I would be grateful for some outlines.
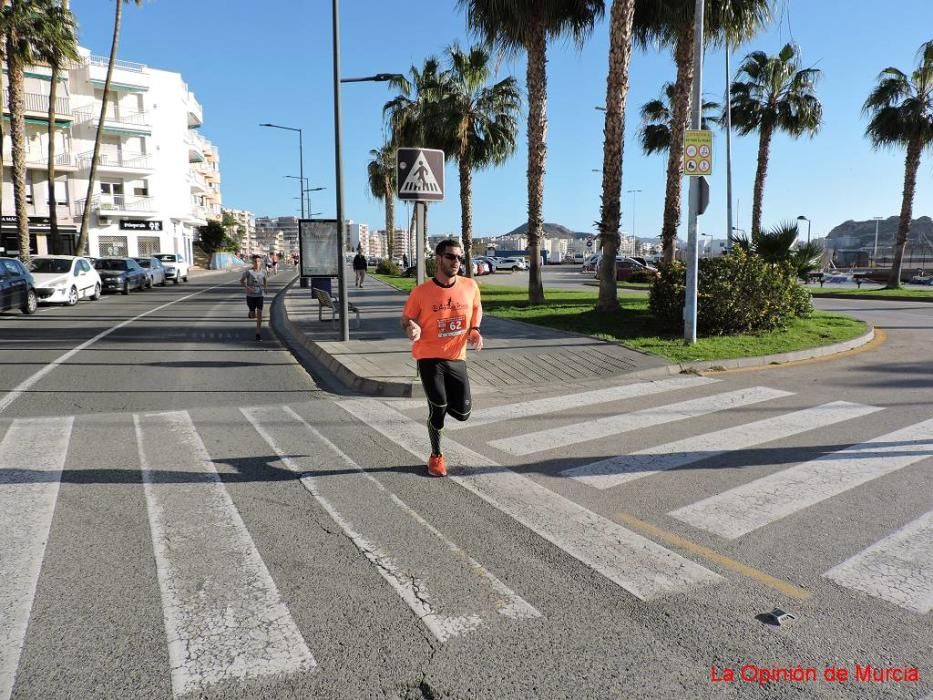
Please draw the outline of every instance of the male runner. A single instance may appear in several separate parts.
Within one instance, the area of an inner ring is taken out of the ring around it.
[[[252,255],[252,268],[243,271],[239,283],[246,289],[246,300],[249,311],[248,318],[256,320],[256,332],[255,339],[261,342],[261,333],[264,293],[266,282],[266,273],[262,268],[262,258],[258,255]]]
[[[448,239],[439,243],[435,249],[436,269],[434,277],[413,289],[403,310],[401,324],[412,344],[412,353],[417,362],[429,409],[428,424],[431,452],[427,467],[429,475],[441,477],[447,474],[445,463],[440,444],[446,414],[465,422],[471,413],[471,397],[465,359],[467,344],[481,351],[484,342],[478,328],[483,317],[479,288],[473,279],[456,276],[463,259],[461,246],[456,240]]]

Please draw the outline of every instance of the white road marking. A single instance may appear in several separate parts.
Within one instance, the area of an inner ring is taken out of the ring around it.
[[[21,395],[46,375],[81,351],[85,350],[93,344],[123,327],[151,314],[178,303],[225,285],[215,285],[215,286],[193,293],[149,310],[107,329],[63,354],[23,381],[0,399],[0,414]]]
[[[907,609],[925,614],[933,610],[933,511],[932,510],[822,575],[845,587],[861,591]]]
[[[0,583],[0,700],[7,700],[11,694],[24,642],[53,517],[73,423],[73,417],[14,419],[0,445]]]
[[[688,376],[649,382],[642,382],[567,395],[539,399],[474,410],[468,422],[450,421],[445,430],[455,430],[508,420],[566,411],[571,409],[623,400],[672,391],[687,389],[719,382],[720,380],[706,377]],[[423,400],[419,405],[426,406]]]
[[[315,661],[279,593],[187,412],[167,412],[134,417],[168,642],[173,692],[177,696],[227,680],[314,670]]]
[[[850,420],[881,410],[880,408],[840,401],[692,437],[639,451],[602,460],[563,471],[562,475],[575,479],[595,488],[605,489],[667,470],[677,468],[735,450],[745,449],[844,421]]]
[[[289,407],[240,409],[286,467],[300,475],[308,470],[308,466],[325,472],[321,479],[306,474],[300,479],[306,488],[428,629],[441,642],[476,629],[490,613],[518,619],[541,617],[540,613],[381,484],[334,444]],[[356,470],[366,483],[357,483],[339,511],[335,501],[341,498],[341,492],[328,486],[325,464],[331,470]],[[362,533],[367,511],[394,513],[397,507],[418,526],[414,529],[406,528],[402,522],[387,532],[384,522],[380,522],[381,531],[371,525],[369,534]],[[406,540],[389,553],[375,538],[384,543],[393,538]],[[487,610],[462,604],[466,599],[485,600]],[[440,590],[445,582],[452,583],[453,590]],[[460,607],[454,615],[443,611]],[[440,576],[443,567],[449,570],[446,576]],[[311,454],[306,459],[295,455]],[[431,535],[427,538],[421,528]]]
[[[686,523],[729,539],[733,539],[870,481],[933,456],[933,419],[920,423],[820,457],[673,511],[669,515]]]
[[[442,449],[449,462],[450,479],[642,600],[651,600],[667,594],[687,591],[723,580],[719,575],[615,523],[449,439],[445,439]],[[428,439],[426,427],[374,399],[340,401],[341,407],[418,458],[426,461]]]
[[[562,427],[558,430],[553,428],[488,442],[490,446],[517,456],[522,456],[647,428],[784,397],[791,396],[791,392],[763,387],[752,387],[628,413],[619,414]]]

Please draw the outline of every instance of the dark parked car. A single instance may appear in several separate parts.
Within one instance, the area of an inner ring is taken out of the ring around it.
[[[162,286],[166,286],[167,280],[166,270],[159,259],[154,257],[137,257],[133,259],[147,272],[147,287],[150,288],[156,284]]]
[[[124,257],[102,257],[94,259],[94,266],[101,278],[104,291],[121,291],[124,295],[129,294],[130,289],[145,289],[148,278],[146,271],[132,258]]]
[[[5,257],[0,257],[0,311],[19,309],[25,314],[34,314],[38,306],[38,299],[32,275],[18,259]]]

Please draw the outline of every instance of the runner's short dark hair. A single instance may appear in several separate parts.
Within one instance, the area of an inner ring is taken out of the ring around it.
[[[252,260],[257,260],[261,259],[261,256],[257,254],[255,254],[251,256]]]
[[[462,248],[461,243],[455,239],[450,238],[440,241],[435,248],[435,255],[441,255],[445,252],[447,248],[454,247]]]

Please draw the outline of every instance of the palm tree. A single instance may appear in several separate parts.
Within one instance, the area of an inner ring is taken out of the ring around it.
[[[527,53],[526,85],[528,100],[528,227],[529,255],[531,262],[529,274],[529,301],[532,305],[545,303],[540,264],[540,242],[543,235],[543,186],[546,149],[547,112],[546,53],[547,40],[568,36],[580,46],[604,12],[603,0],[485,0],[458,0],[458,5],[465,10],[469,28],[490,44],[512,54],[523,52]]]
[[[112,41],[107,70],[100,113],[91,161],[87,191],[78,242],[76,248],[78,254],[87,250],[89,228],[92,200],[94,192],[97,168],[106,114],[107,102],[109,98],[112,77],[117,55],[122,14],[123,2],[133,2],[138,6],[142,5],[142,0],[116,0],[115,4],[116,8]]]
[[[455,45],[447,48],[448,68],[442,73],[436,124],[447,157],[458,162],[461,212],[461,236],[465,258],[465,272],[472,277],[472,171],[503,163],[515,150],[521,99],[516,80],[510,76],[492,85],[487,84],[491,75],[490,54],[487,48],[474,46],[467,53]]]
[[[388,254],[389,259],[393,258],[394,248],[394,200],[396,189],[396,168],[395,159],[396,147],[390,142],[379,149],[372,149],[369,153],[372,159],[367,165],[368,183],[371,194],[378,199],[384,201],[385,207],[385,220]]]
[[[643,151],[647,155],[658,153],[667,152],[672,141],[673,117],[672,119],[675,85],[671,82],[665,82],[659,97],[644,104],[641,109],[642,126],[639,132],[639,138]],[[720,103],[713,101],[704,101],[702,108],[701,129],[709,129],[720,124],[721,120],[717,116],[722,107]]]
[[[69,62],[78,60],[76,29],[75,19],[68,6],[68,0],[62,0],[62,4],[52,3],[47,16],[39,47],[40,58],[52,68],[48,113],[48,152],[47,171],[50,235],[53,252],[61,252],[58,248],[59,241],[57,211],[57,199],[55,189],[55,168],[56,164],[55,143],[56,130],[55,126],[57,90],[62,68]]]
[[[901,209],[892,267],[887,288],[899,288],[903,256],[909,232],[917,175],[922,153],[933,144],[933,40],[923,44],[918,51],[919,64],[910,76],[893,67],[886,68],[878,75],[878,82],[864,103],[863,112],[871,116],[865,132],[875,148],[901,146],[906,148],[905,171]]]
[[[601,207],[600,220],[597,224],[602,251],[602,263],[600,267],[600,285],[597,306],[598,311],[614,311],[619,309],[615,259],[620,243],[621,190],[625,109],[629,84],[629,70],[632,48],[632,24],[634,12],[634,0],[613,0],[610,13],[610,45],[604,132]]]
[[[775,131],[783,131],[795,139],[805,134],[814,135],[819,129],[822,119],[822,106],[815,94],[815,84],[822,72],[817,68],[799,68],[799,48],[788,42],[775,57],[758,50],[746,56],[731,86],[731,112],[733,124],[739,134],[745,135],[757,130],[759,134],[758,158],[754,189],[751,233],[753,237],[761,230],[762,204],[764,187],[770,153],[770,144]],[[742,74],[746,77],[745,81],[737,80]]]
[[[636,41],[643,48],[658,45],[672,48],[677,71],[672,103],[671,134],[671,147],[668,156],[667,181],[662,229],[663,261],[668,264],[673,260],[675,241],[681,216],[680,212],[684,139],[690,107],[695,68],[694,63],[694,20],[695,0],[637,0],[633,23]],[[705,40],[715,44],[721,42],[728,34],[730,45],[734,46],[751,37],[770,20],[772,0],[706,0],[704,16],[704,30]]]
[[[19,256],[24,262],[28,262],[30,252],[28,214],[26,207],[26,154],[25,125],[25,67],[38,62],[37,39],[41,32],[51,0],[6,0],[0,10],[0,33],[4,39],[9,79],[8,84],[13,166],[13,184],[19,243]]]

